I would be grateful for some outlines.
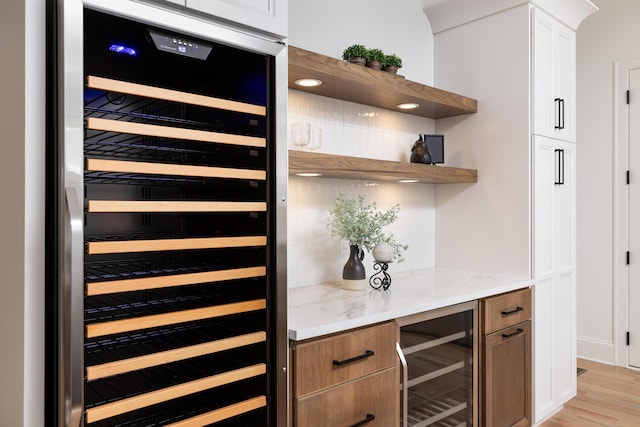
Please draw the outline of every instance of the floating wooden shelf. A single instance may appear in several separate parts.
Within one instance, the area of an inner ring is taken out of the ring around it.
[[[289,175],[294,175],[302,173],[319,173],[325,178],[362,179],[384,181],[417,180],[422,183],[442,184],[449,183],[477,183],[477,171],[472,169],[466,169],[450,167],[380,160],[291,150],[289,154]]]
[[[437,119],[477,112],[477,100],[408,80],[403,77],[357,65],[292,46],[288,46],[288,84],[291,88],[315,94],[377,107],[414,115]],[[323,84],[316,87],[303,87],[295,85],[295,81],[302,78],[312,78],[322,80]],[[418,103],[419,107],[412,110],[399,110],[396,105],[408,102]]]

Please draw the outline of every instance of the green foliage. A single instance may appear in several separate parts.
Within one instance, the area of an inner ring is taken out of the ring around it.
[[[381,62],[383,61],[385,57],[385,53],[380,49],[374,48],[370,49],[367,49],[365,56],[365,58],[367,62],[376,61]]]
[[[384,68],[385,67],[394,66],[398,68],[402,68],[402,59],[398,56],[396,54],[392,54],[390,55],[385,55],[385,56],[382,62],[382,67]]]
[[[364,58],[366,53],[367,49],[364,45],[360,44],[355,44],[348,47],[343,51],[343,55],[342,56],[344,60],[348,60],[352,58],[360,57]]]
[[[357,199],[348,199],[341,193],[336,199],[336,206],[329,211],[330,215],[329,225],[333,236],[337,236],[342,240],[366,249],[371,252],[377,243],[386,242],[394,248],[394,260],[403,261],[402,252],[407,249],[408,245],[399,245],[392,234],[386,236],[382,229],[396,220],[399,210],[398,204],[383,212],[378,211],[376,203],[367,204],[365,196],[360,195]]]

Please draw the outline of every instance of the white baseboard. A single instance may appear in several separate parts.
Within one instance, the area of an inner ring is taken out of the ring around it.
[[[579,337],[577,339],[577,357],[611,365],[615,365],[614,348],[614,343],[585,337]]]

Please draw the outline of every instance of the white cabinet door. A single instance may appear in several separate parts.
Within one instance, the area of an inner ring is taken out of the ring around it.
[[[560,126],[563,128],[558,130],[561,139],[572,142],[576,142],[576,134],[575,125],[576,121],[575,102],[575,59],[576,55],[575,50],[575,32],[567,28],[561,24],[557,23],[554,35],[554,56],[553,60],[554,68],[554,97],[561,100],[559,115],[556,119],[560,121]]]
[[[575,181],[575,165],[576,161],[575,150],[575,144],[557,141],[554,150],[554,155],[556,163],[554,190],[554,213],[553,217],[554,223],[553,243],[554,247],[554,270],[558,275],[575,269],[575,220],[576,216],[575,209],[575,196],[576,192]]]
[[[186,7],[195,10],[249,27],[281,37],[286,37],[288,32],[288,15],[287,11],[288,5],[288,0],[186,0]]]
[[[534,419],[536,423],[551,415],[576,394],[576,303],[575,256],[575,144],[535,135],[533,139],[534,175],[533,179],[534,231],[533,235],[534,253],[534,273],[536,281],[534,293],[534,382],[535,386]]]
[[[537,280],[533,290],[533,319],[534,323],[533,346],[533,381],[534,387],[533,418],[536,423],[555,411],[556,405],[554,401],[554,382],[553,373],[554,359],[552,351],[554,340],[554,323],[551,315],[554,298],[552,277],[544,280]]]
[[[577,383],[576,324],[575,302],[576,298],[575,285],[575,272],[569,272],[553,277],[552,289],[553,308],[552,313],[553,331],[552,352],[553,364],[552,369],[553,377],[554,409],[560,409],[564,403],[575,397],[577,390]]]
[[[533,84],[533,108],[534,134],[575,142],[576,138],[575,133],[575,32],[566,27],[553,18],[536,9],[532,9],[532,16],[533,36],[532,40]]]
[[[556,165],[554,140],[534,137],[534,150],[533,211],[534,217],[533,228],[534,278],[540,279],[553,275],[554,261],[553,253],[554,235],[553,210],[555,197],[554,190],[555,173]]]

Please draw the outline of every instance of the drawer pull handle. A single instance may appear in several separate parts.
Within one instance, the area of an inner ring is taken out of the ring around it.
[[[524,308],[519,306],[517,306],[514,310],[508,311],[502,311],[501,313],[503,317],[506,316],[514,314],[524,310]]]
[[[373,356],[375,354],[374,351],[368,350],[366,350],[364,354],[348,359],[342,360],[333,360],[333,365],[338,366],[346,365],[347,364]]]
[[[502,334],[502,337],[505,338],[509,338],[522,333],[525,331],[519,327],[516,331],[509,334]]]
[[[362,426],[374,420],[376,415],[368,413],[365,419],[354,424],[349,427],[355,427]]]

